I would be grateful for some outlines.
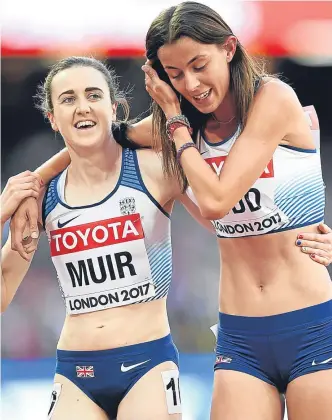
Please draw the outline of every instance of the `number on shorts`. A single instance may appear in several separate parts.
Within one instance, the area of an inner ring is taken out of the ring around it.
[[[166,396],[166,399],[168,411],[169,414],[173,414],[182,413],[181,404],[181,400],[179,380],[179,371],[175,369],[170,370],[162,372],[162,374]]]
[[[171,379],[167,386],[166,385],[166,390],[172,389],[173,397],[173,402],[174,406],[177,406],[179,402],[180,405],[181,403],[181,398],[179,384],[179,379],[178,377],[178,382],[177,387],[176,387],[174,378],[171,378]]]

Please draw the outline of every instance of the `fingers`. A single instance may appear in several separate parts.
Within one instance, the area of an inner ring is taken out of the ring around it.
[[[14,239],[15,234],[12,233],[12,249],[18,252],[22,258],[23,258],[27,261],[30,261],[30,254],[37,250],[38,240],[34,238],[33,234],[31,232],[27,231],[27,225],[25,224],[23,229],[24,229],[24,236],[22,239],[19,235],[15,235],[19,238],[18,239]],[[38,237],[38,232],[37,234],[37,239]]]
[[[41,181],[37,177],[30,175],[26,177],[13,180],[10,186],[12,190],[33,188],[38,192],[39,192],[41,187]]]
[[[36,249],[36,240],[39,236],[38,221],[38,206],[36,198],[38,195],[35,191],[30,189],[31,190],[24,190],[20,191],[21,197],[23,201],[16,211],[13,215],[10,225],[11,235],[11,245],[12,249],[18,252],[23,259],[29,261],[29,254]]]
[[[328,266],[332,259],[332,245],[319,242],[302,240],[296,240],[296,245],[301,248],[301,251],[306,254],[319,256],[325,258],[328,262]]]
[[[318,229],[319,229],[321,233],[326,234],[331,233],[332,231],[325,223],[321,223],[318,225]]]
[[[22,258],[28,261],[29,261],[29,257],[25,250],[24,245],[24,240],[23,242],[25,228],[26,228],[27,221],[25,217],[16,217],[14,225],[13,220],[10,225],[11,235],[11,247],[13,250],[18,252]]]
[[[40,184],[40,177],[32,174],[22,178],[17,178],[19,179],[13,180],[17,183],[21,183],[19,184],[30,182],[34,182],[39,188]]]
[[[328,266],[332,261],[332,237],[330,229],[327,225],[322,224],[320,230],[324,230],[326,234],[321,234],[305,233],[298,235],[298,239],[296,241],[296,245],[301,248],[302,252],[309,255],[312,260],[325,266]]]
[[[319,256],[324,258],[328,258],[328,252],[325,251],[325,250],[317,248],[313,248],[309,246],[303,246],[302,248],[301,246],[301,251],[306,254],[311,255],[309,256],[314,255]]]
[[[146,65],[146,64],[141,67],[144,72],[152,81],[157,78],[158,80],[158,75],[156,71],[150,66],[152,65]]]
[[[34,177],[28,176],[28,177],[8,182],[8,188],[6,198],[7,196],[7,202],[11,204],[13,213],[22,200],[30,196],[38,198],[40,191],[40,183]]]
[[[35,179],[34,181],[26,182],[24,182],[16,186],[21,190],[29,190],[27,189],[33,190],[37,193],[39,194],[40,190],[40,185]]]
[[[322,223],[321,222],[318,226],[318,230],[322,233],[315,234],[317,233],[302,233],[298,235],[298,239],[303,240],[301,239],[317,242],[329,244],[332,243],[332,239],[330,237],[325,235],[332,233],[332,230],[326,224]]]
[[[148,93],[151,94],[151,92],[153,88],[153,82],[150,76],[146,73],[145,74],[145,87]]]
[[[302,233],[298,235],[298,239],[296,239],[302,241],[304,240],[321,243],[330,244],[331,242],[331,235],[324,234],[318,233],[319,234],[313,233]]]
[[[311,257],[310,258],[314,260],[314,261],[327,267],[328,265],[329,267],[330,261],[328,259],[320,256],[318,256],[314,254],[313,254],[309,256]]]
[[[29,208],[27,211],[28,221],[29,222],[30,234],[31,238],[36,239],[39,237],[38,222],[38,209],[37,204],[36,206],[30,207]]]
[[[8,181],[8,182],[11,181],[11,182],[17,180],[23,179],[29,176],[33,176],[34,173],[28,170],[25,171],[20,173],[16,175],[9,178]]]
[[[155,103],[159,105],[163,111],[166,116],[172,114],[175,112],[177,113],[173,115],[177,115],[181,112],[174,111],[179,109],[181,111],[181,108],[179,100],[175,92],[171,86],[166,82],[160,79],[158,74],[150,65],[146,65],[146,64],[141,67],[145,74],[145,84],[146,90]]]
[[[327,267],[330,263],[332,258],[330,253],[328,250],[317,248],[319,247],[313,247],[306,245],[308,246],[303,246],[301,247],[301,251],[309,256],[313,260]],[[313,244],[317,245],[316,243]]]
[[[18,191],[13,194],[13,195],[17,201],[17,207],[25,198],[32,197],[33,197],[37,199],[39,197],[39,193],[32,189],[28,189],[26,190]]]
[[[23,240],[23,244],[24,250],[26,254],[30,254],[37,250],[38,241],[36,240],[31,238],[31,236],[30,236],[25,240]]]
[[[145,86],[147,91],[153,99],[157,99],[154,96],[154,91],[156,91],[160,89],[159,83],[160,81],[159,77],[156,71],[149,65],[143,65],[142,68],[145,74]]]
[[[325,252],[331,252],[332,250],[332,245],[328,242],[323,242],[312,240],[307,240],[301,239],[303,240],[298,239],[297,241],[296,239],[296,245],[303,248],[304,247],[305,247],[316,250],[319,249],[324,251]]]
[[[5,220],[12,216],[17,210],[17,209],[23,200],[30,197],[38,198],[40,193],[41,185],[41,179],[38,174],[34,174],[29,171],[27,171],[9,179],[7,183],[1,196],[1,217]]]
[[[8,183],[9,185],[17,183],[28,182],[34,182],[34,181],[39,185],[37,186],[43,185],[43,182],[39,174],[30,171],[26,171],[17,175],[10,178],[9,177]]]

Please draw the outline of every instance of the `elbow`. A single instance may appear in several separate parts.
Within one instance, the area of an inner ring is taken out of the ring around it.
[[[204,205],[200,206],[200,211],[203,218],[209,220],[216,220],[221,219],[226,215],[227,215],[231,208],[227,208],[224,204],[224,203],[216,201],[211,202],[209,203],[204,203]]]

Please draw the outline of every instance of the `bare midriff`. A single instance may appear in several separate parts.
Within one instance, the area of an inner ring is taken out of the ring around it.
[[[68,315],[65,320],[61,335],[58,344],[58,349],[65,350],[76,351],[102,350],[122,347],[154,340],[165,336],[170,333],[166,309],[166,298],[149,302],[130,305],[77,315]]]
[[[218,240],[222,262],[221,269],[221,278],[219,296],[219,311],[229,314],[244,316],[268,316],[287,312],[315,305],[332,299],[332,283],[326,267],[315,262],[295,244],[299,232],[317,232],[317,226],[306,226],[305,228],[247,238],[223,239]]]

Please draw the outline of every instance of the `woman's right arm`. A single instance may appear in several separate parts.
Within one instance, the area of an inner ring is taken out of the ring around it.
[[[39,202],[40,208],[42,197],[40,194],[40,180],[39,176],[28,171],[11,178],[8,182],[1,196],[1,232],[5,222],[17,212],[17,208],[22,200],[27,200],[30,196],[37,207],[37,202],[36,198],[40,197]],[[12,300],[18,288],[29,268],[33,254],[28,258],[22,258],[18,253],[11,249],[11,238],[10,236],[2,249],[1,262],[1,304],[0,311],[4,312]],[[31,249],[37,246],[38,238],[29,238],[25,246]]]
[[[12,250],[17,252],[23,259],[28,260],[29,256],[24,248],[23,241],[25,231],[28,225],[29,229],[26,234],[32,238],[39,238],[38,220],[39,212],[39,207],[36,203],[36,199],[28,197],[20,203],[10,226],[11,230],[11,239],[12,237],[11,246]],[[33,172],[41,179],[41,184],[47,185],[51,180],[65,169],[71,162],[69,153],[66,147],[48,160]]]

